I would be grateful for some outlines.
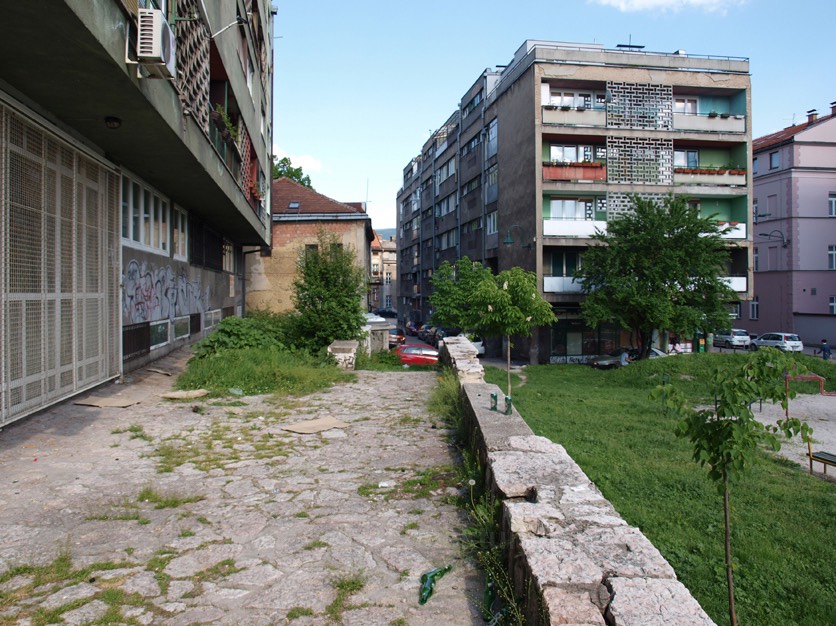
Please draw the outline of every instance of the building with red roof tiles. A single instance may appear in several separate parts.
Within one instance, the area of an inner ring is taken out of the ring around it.
[[[753,188],[754,241],[753,254],[754,283],[752,299],[743,303],[740,324],[752,334],[777,331],[797,333],[807,345],[817,345],[823,337],[836,338],[836,102],[832,102],[830,114],[822,117],[814,110],[808,111],[807,121],[753,140]]]
[[[369,218],[362,203],[341,203],[287,178],[272,180],[271,195],[272,250],[270,257],[251,255],[247,262],[247,286],[246,303],[248,309],[265,309],[279,313],[293,310],[293,282],[296,277],[297,259],[307,246],[317,246],[319,230],[337,235],[343,246],[355,250],[357,263],[365,269],[366,275],[370,273],[371,246],[374,235]],[[363,305],[367,310],[371,306],[367,300]]]

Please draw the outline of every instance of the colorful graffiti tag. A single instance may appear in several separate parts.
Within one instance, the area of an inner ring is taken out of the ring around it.
[[[154,321],[205,312],[209,308],[210,288],[203,289],[199,280],[190,280],[186,270],[181,268],[178,273],[169,265],[159,267],[144,261],[131,260],[126,267],[122,279],[122,304],[124,323],[133,323]]]

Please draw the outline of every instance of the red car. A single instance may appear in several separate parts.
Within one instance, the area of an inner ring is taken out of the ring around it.
[[[395,350],[400,359],[401,363],[408,365],[437,365],[438,361],[438,351],[425,346],[413,344],[401,346]]]

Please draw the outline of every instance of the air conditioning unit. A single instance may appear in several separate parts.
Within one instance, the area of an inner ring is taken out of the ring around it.
[[[152,73],[158,77],[171,78],[176,77],[176,41],[173,33],[162,11],[154,9],[139,9],[138,16],[137,60],[141,65],[153,67]]]

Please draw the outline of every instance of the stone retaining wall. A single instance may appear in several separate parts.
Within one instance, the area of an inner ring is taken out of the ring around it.
[[[704,626],[715,624],[679,581],[670,565],[638,529],[629,526],[561,446],[543,437],[535,436],[514,408],[510,415],[491,409],[491,393],[502,399],[504,395],[497,386],[484,383],[482,369],[473,346],[463,337],[445,338],[440,358],[459,375],[470,441],[485,469],[488,490],[501,501],[502,518],[500,532],[517,596],[523,598],[526,623],[533,626],[568,624],[576,626]]]

